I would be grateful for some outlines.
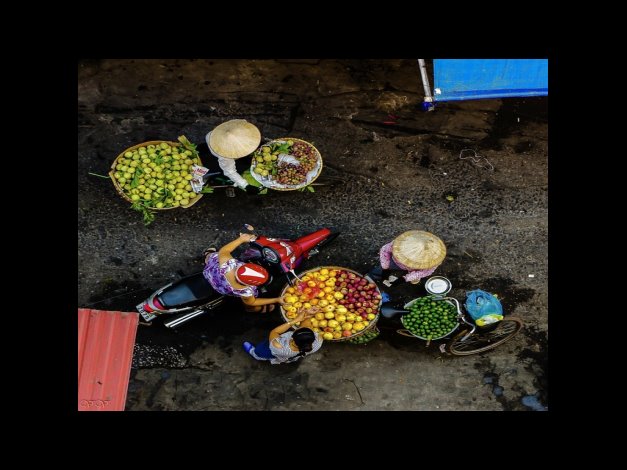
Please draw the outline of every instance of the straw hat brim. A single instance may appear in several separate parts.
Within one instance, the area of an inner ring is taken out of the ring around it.
[[[392,249],[392,257],[405,266],[412,269],[427,269],[432,268],[440,264],[444,259],[446,255],[446,248],[442,240],[433,234],[423,231],[414,230],[405,232],[397,237],[393,242]]]
[[[261,140],[261,134],[258,128],[245,120],[238,119],[225,122],[217,126],[211,133],[208,144],[214,152],[222,157],[236,159],[244,157],[251,154],[259,147]]]

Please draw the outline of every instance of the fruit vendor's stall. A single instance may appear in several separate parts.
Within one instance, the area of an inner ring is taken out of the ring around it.
[[[349,341],[359,343],[358,338],[367,335],[371,337],[379,317],[382,297],[379,288],[370,278],[350,269],[336,266],[327,266],[311,269],[300,274],[299,279],[292,285],[286,285],[281,294],[287,303],[280,309],[285,320],[291,320],[296,317],[299,309],[317,307],[319,310],[311,320],[313,330],[321,333],[326,341]]]
[[[427,341],[427,345],[433,340],[438,340],[447,337],[459,327],[458,316],[458,310],[455,304],[448,298],[431,295],[414,299],[404,305],[404,308],[410,312],[401,317],[401,321],[406,330],[400,330],[399,333],[404,335],[411,336]]]
[[[202,197],[201,189],[203,184],[197,185],[199,178],[194,171],[203,166],[195,145],[191,143],[182,135],[178,142],[166,141],[149,141],[134,145],[121,152],[113,162],[109,175],[118,193],[131,204],[131,208],[144,213],[144,223],[148,224],[155,218],[151,211],[172,209],[178,207],[189,208]]]
[[[310,143],[300,139],[285,136],[262,145],[253,154],[250,172],[253,178],[262,185],[268,188],[284,191],[301,189],[309,185],[319,176],[322,169],[322,158],[320,152]]]

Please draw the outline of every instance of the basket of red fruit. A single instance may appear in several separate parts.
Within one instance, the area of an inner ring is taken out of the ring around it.
[[[264,186],[276,190],[285,191],[301,189],[311,184],[320,175],[322,168],[322,158],[320,153],[313,144],[297,138],[286,137],[271,141],[260,146],[253,154],[250,172],[253,178]]]

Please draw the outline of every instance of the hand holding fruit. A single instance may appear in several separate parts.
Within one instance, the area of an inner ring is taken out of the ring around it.
[[[294,323],[298,323],[302,322],[306,317],[307,319],[307,314],[305,310],[303,309],[301,309],[297,315],[292,321]]]
[[[307,319],[313,318],[315,314],[319,311],[319,308],[315,307],[314,307],[306,309],[307,308],[300,308],[298,314],[294,319],[294,321],[299,322],[300,322]]]

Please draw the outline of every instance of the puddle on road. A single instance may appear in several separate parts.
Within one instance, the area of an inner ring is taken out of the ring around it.
[[[522,397],[521,401],[523,405],[524,405],[529,408],[530,408],[534,411],[546,411],[549,409],[548,408],[542,405],[538,399],[539,398],[535,395],[529,395]]]
[[[496,397],[500,397],[503,395],[504,389],[502,386],[498,385],[499,378],[498,374],[490,372],[486,372],[483,378],[483,383],[487,385],[492,385],[492,392]]]

